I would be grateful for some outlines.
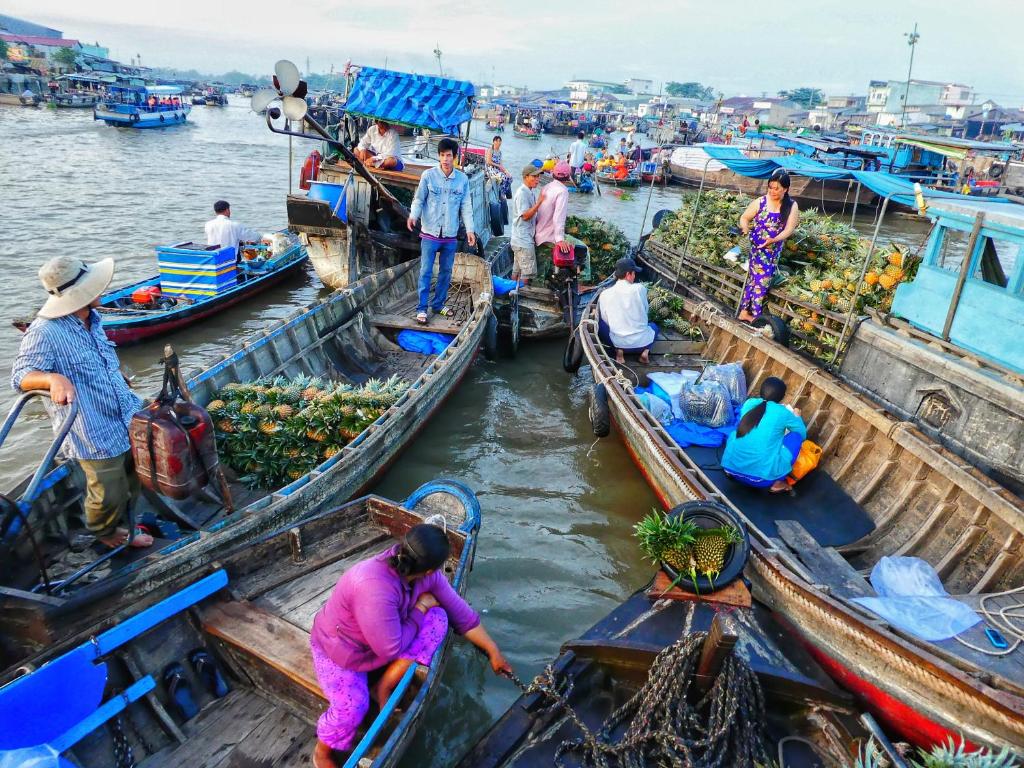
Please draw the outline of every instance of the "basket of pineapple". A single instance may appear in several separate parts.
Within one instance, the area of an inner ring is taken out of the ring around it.
[[[722,588],[740,575],[748,559],[750,549],[749,538],[744,524],[730,509],[716,502],[695,501],[682,504],[665,514],[654,509],[634,527],[634,534],[643,553],[661,567],[672,580],[672,585],[697,594],[706,594]]]
[[[617,225],[596,217],[569,216],[566,221],[565,232],[581,241],[586,245],[590,255],[590,276],[584,277],[600,281],[609,276],[614,270],[615,263],[629,253],[629,242],[624,232]]]
[[[261,379],[246,383],[230,383],[217,392],[206,407],[213,420],[220,458],[247,486],[265,489],[275,489],[299,478],[338,454],[399,399],[410,385],[396,375],[384,381],[372,378],[359,387],[310,377]]]

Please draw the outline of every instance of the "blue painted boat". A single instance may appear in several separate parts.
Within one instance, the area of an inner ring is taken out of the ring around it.
[[[408,351],[399,345],[398,336],[405,329],[422,330],[413,317],[419,271],[414,261],[374,274],[268,325],[212,366],[187,378],[194,403],[205,407],[224,386],[281,376],[292,381],[301,376],[357,384],[396,377],[408,386],[396,401],[358,434],[333,435],[333,450],[319,452],[314,466],[270,487],[248,485],[228,474],[233,506],[222,503],[214,488],[203,498],[172,500],[148,492],[133,505],[134,520],[150,529],[156,541],[148,550],[130,549],[96,556],[89,548],[90,537],[84,525],[84,476],[76,460],[62,460],[38,480],[29,478],[0,498],[0,588],[0,647],[0,666],[13,668],[44,646],[58,646],[107,617],[219,561],[228,552],[332,504],[340,504],[367,490],[416,436],[466,375],[493,321],[491,270],[485,261],[475,256],[457,253],[449,297],[452,316],[434,318],[425,330],[451,337],[447,347],[439,354]],[[45,541],[45,558],[37,545]]]
[[[107,96],[96,104],[94,111],[94,120],[103,120],[107,125],[140,129],[149,128],[162,128],[185,124],[192,106],[184,101],[182,89],[175,86],[133,86],[113,85],[109,87]]]
[[[286,525],[224,555],[218,561],[128,607],[101,628],[62,647],[47,649],[33,660],[33,667],[0,687],[0,764],[39,755],[85,767],[118,765],[127,746],[138,766],[212,765],[223,759],[229,764],[274,765],[307,759],[315,743],[315,724],[326,704],[313,668],[308,639],[313,619],[340,577],[352,565],[388,549],[413,526],[427,521],[444,526],[452,549],[444,571],[456,591],[465,595],[481,522],[480,504],[473,491],[459,481],[440,479],[422,485],[401,504],[371,495]],[[452,639],[451,631],[426,668],[413,664],[383,706],[367,715],[357,744],[346,757],[345,766],[393,767],[405,750],[440,679]]]
[[[280,282],[300,269],[309,256],[295,235],[283,233],[287,238],[287,244],[274,256],[267,246],[260,245],[244,247],[242,259],[235,268],[234,247],[212,252],[205,246],[188,243],[157,247],[161,268],[160,274],[105,294],[101,299],[100,311],[104,317],[104,327],[108,338],[119,346],[133,344],[190,325],[248,299]],[[224,255],[231,267],[219,270],[217,284],[207,278],[205,263],[215,253]],[[160,298],[140,303],[132,297],[136,294],[152,288],[160,288]]]

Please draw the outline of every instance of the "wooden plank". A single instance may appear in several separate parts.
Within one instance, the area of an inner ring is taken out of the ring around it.
[[[262,696],[249,689],[237,689],[206,707],[194,718],[182,727],[188,740],[185,744],[171,746],[154,754],[142,763],[143,768],[214,768],[273,711],[274,706]]]
[[[311,727],[283,708],[277,708],[254,729],[218,764],[215,768],[255,768],[259,766],[278,766],[286,755],[296,752],[298,747],[304,747],[308,754],[312,751],[315,740],[315,734],[311,735]]]
[[[664,599],[688,602],[701,602],[716,603],[749,608],[752,604],[751,594],[742,580],[737,579],[714,592],[698,595],[682,590],[678,586],[668,589],[672,582],[664,571],[659,570],[652,585],[648,590],[647,595],[653,599]]]
[[[449,318],[437,315],[431,316],[427,324],[420,324],[414,318],[395,314],[374,314],[369,317],[370,324],[379,328],[405,329],[457,334],[461,328],[461,324]]]
[[[201,610],[200,616],[204,631],[228,644],[254,660],[258,666],[269,666],[310,693],[323,698],[312,664],[308,633],[281,618],[246,601],[232,601]]]
[[[695,676],[695,681],[697,689],[702,695],[711,688],[728,656],[732,653],[738,639],[737,635],[725,633],[718,615],[714,615],[711,627],[704,641],[702,652]]]
[[[821,546],[799,522],[790,520],[777,520],[776,526],[780,536],[786,543],[808,567],[817,581],[830,587],[835,594],[845,598],[875,596],[863,577],[835,549]]]

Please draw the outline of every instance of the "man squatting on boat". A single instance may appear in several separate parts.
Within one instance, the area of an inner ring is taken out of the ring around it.
[[[154,538],[140,529],[131,530],[120,524],[140,491],[133,464],[127,429],[132,417],[143,406],[121,371],[113,343],[107,340],[98,311],[99,298],[112,280],[114,264],[110,258],[88,265],[71,256],[59,256],[44,263],[38,274],[49,297],[23,337],[13,368],[11,382],[16,391],[46,390],[51,394],[46,406],[56,432],[67,415],[71,402],[77,399],[80,409],[62,449],[66,456],[77,459],[86,477],[85,515],[87,527],[100,543],[112,548],[127,543],[136,548],[151,547]]]

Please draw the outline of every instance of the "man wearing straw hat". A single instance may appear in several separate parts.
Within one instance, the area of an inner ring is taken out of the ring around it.
[[[140,530],[129,531],[121,522],[138,491],[138,481],[131,464],[128,425],[134,413],[143,407],[139,398],[132,392],[122,372],[112,343],[106,338],[98,311],[99,297],[111,282],[114,266],[112,258],[87,265],[73,256],[60,256],[47,261],[38,272],[49,298],[25,333],[12,372],[12,385],[16,391],[46,390],[51,395],[46,407],[56,430],[67,414],[70,402],[78,400],[79,413],[64,444],[63,452],[80,463],[87,479],[85,505],[86,525],[100,543],[112,548],[125,544],[138,548],[151,546],[154,538]]]

